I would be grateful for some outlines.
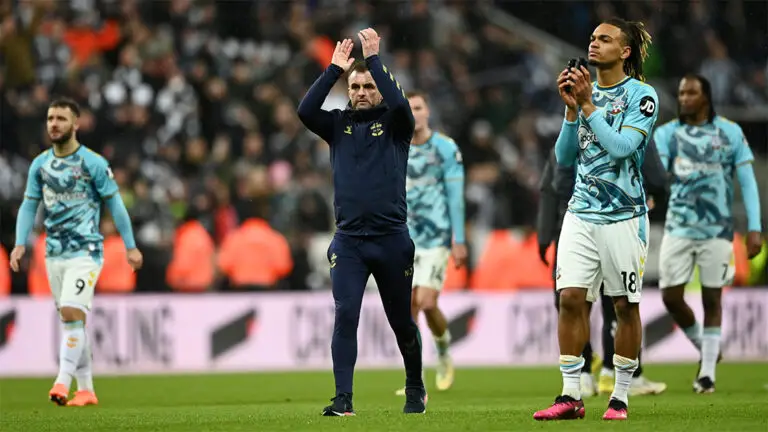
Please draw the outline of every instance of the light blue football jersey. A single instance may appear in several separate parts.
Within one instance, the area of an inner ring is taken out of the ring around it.
[[[734,233],[734,223],[732,213],[734,193],[734,175],[738,165],[753,162],[754,156],[740,126],[717,115],[713,121],[702,125],[691,125],[681,124],[678,119],[667,123],[657,129],[654,135],[654,140],[662,160],[672,175],[671,191],[665,225],[665,231],[671,235],[699,240],[717,238],[732,240]]]
[[[410,145],[406,182],[408,216],[407,221],[410,235],[417,248],[451,247],[454,228],[451,222],[450,213],[451,205],[460,206],[463,213],[463,190],[464,170],[460,150],[452,139],[439,133],[433,133],[425,144]],[[455,185],[461,188],[461,202],[450,202],[449,195],[450,182],[460,182]]]
[[[578,119],[578,142],[579,148],[576,164],[576,180],[573,194],[569,203],[569,211],[578,217],[591,223],[606,224],[630,219],[644,215],[647,211],[641,168],[644,160],[646,148],[653,131],[658,114],[658,98],[653,87],[631,77],[627,77],[618,84],[608,87],[601,87],[593,82],[592,100],[598,111],[595,115],[601,115],[613,130],[619,132],[625,129],[631,129],[639,132],[645,137],[642,143],[628,157],[621,159],[614,158],[605,150],[581,112]]]
[[[56,157],[52,149],[47,150],[34,159],[30,167],[25,195],[29,199],[42,200],[45,214],[44,223],[46,234],[46,258],[65,259],[85,256],[89,256],[100,262],[103,257],[103,237],[100,231],[100,220],[102,204],[108,198],[118,193],[118,188],[106,159],[82,145],[75,153],[65,157]]]

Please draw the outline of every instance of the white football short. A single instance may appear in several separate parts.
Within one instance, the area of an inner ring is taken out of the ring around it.
[[[415,252],[414,261],[414,267],[413,286],[441,290],[444,284],[447,267],[450,255],[450,249],[446,247],[435,247],[437,248],[421,249],[417,248]]]
[[[684,238],[665,234],[662,240],[660,254],[660,288],[663,289],[687,284],[691,279],[696,265],[699,265],[699,275],[702,286],[708,288],[721,288],[732,283],[735,273],[735,257],[732,242],[725,239],[716,239],[699,240]]]
[[[648,250],[648,220],[647,215],[609,224],[596,224],[585,221],[568,211],[565,216],[559,240],[557,256],[556,285],[557,290],[568,288],[582,288],[587,290],[587,300],[593,302],[600,297],[600,288],[604,281],[604,294],[610,297],[626,296],[631,303],[639,303],[642,295],[642,282]]]
[[[50,287],[57,309],[64,307],[71,307],[79,309],[87,313],[91,308],[96,284],[102,268],[102,264],[89,257],[79,257],[67,259],[46,259],[46,268]]]

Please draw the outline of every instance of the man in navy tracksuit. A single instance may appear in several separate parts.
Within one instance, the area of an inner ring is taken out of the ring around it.
[[[358,33],[366,61],[355,63],[350,56],[354,44],[349,38],[337,43],[331,64],[310,88],[298,108],[299,117],[306,127],[330,144],[335,194],[334,204],[337,230],[328,251],[335,308],[335,319],[332,343],[332,354],[336,393],[331,404],[322,413],[327,416],[354,415],[352,400],[352,383],[357,354],[357,329],[365,287],[370,274],[375,278],[388,320],[394,332],[405,363],[406,377],[406,394],[405,413],[425,413],[426,395],[422,378],[422,356],[419,330],[411,315],[411,288],[413,272],[414,246],[406,226],[406,171],[409,148],[415,125],[414,118],[404,91],[378,57],[379,37],[373,29],[365,29]],[[323,111],[321,107],[334,84],[347,71],[351,71],[347,79],[350,102],[346,110]]]

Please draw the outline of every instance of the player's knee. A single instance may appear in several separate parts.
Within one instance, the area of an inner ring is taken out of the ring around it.
[[[586,296],[587,292],[585,289],[573,288],[567,288],[560,291],[559,300],[560,311],[571,314],[581,312],[586,307]]]
[[[621,322],[632,322],[639,319],[639,303],[633,303],[629,301],[626,297],[616,297],[613,301],[616,314],[617,320]]]
[[[661,291],[662,295],[662,299],[665,306],[667,310],[672,311],[676,310],[680,308],[684,305],[684,292],[683,287],[672,287]]]
[[[428,313],[435,310],[437,307],[437,291],[430,289],[422,289],[421,294],[418,300],[418,305],[421,310]]]
[[[335,332],[357,334],[357,324],[359,320],[360,310],[352,305],[337,301],[335,311]]]
[[[64,322],[81,321],[85,321],[85,315],[84,311],[76,308],[70,307],[64,307],[60,308],[59,312],[61,320]]]

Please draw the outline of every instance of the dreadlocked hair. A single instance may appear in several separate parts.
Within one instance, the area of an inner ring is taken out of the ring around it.
[[[625,42],[630,48],[630,56],[624,60],[623,67],[625,74],[641,81],[645,81],[645,77],[643,71],[643,65],[645,60],[648,56],[648,47],[652,44],[652,39],[650,35],[645,29],[644,23],[640,22],[627,21],[620,18],[613,18],[604,22],[619,28],[622,32],[625,38]]]

